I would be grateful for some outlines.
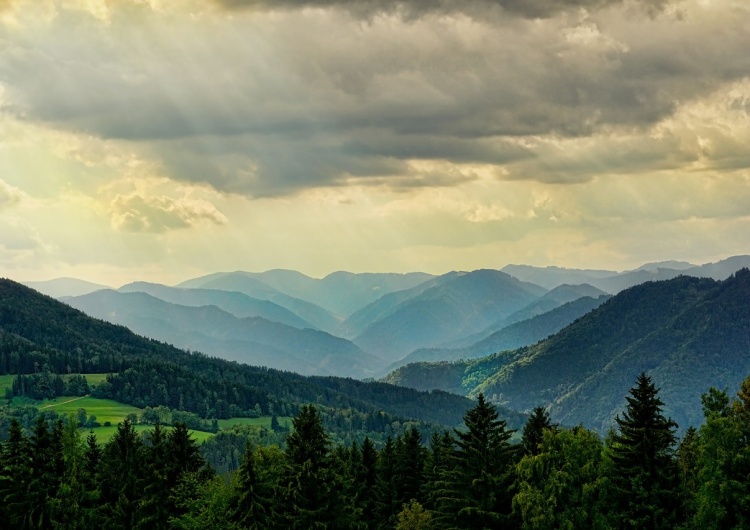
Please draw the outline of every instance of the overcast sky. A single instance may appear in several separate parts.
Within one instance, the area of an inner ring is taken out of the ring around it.
[[[208,272],[291,268],[319,277],[336,270],[384,272],[469,270],[515,263],[624,270],[651,261],[674,259],[703,263],[750,252],[750,3],[745,0],[382,0],[0,0],[0,275],[23,281],[71,276],[116,286],[136,279],[172,283]]]

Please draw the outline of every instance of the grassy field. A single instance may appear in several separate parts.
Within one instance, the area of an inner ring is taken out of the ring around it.
[[[47,400],[38,406],[39,410],[53,410],[62,415],[74,414],[81,408],[85,409],[88,416],[94,415],[101,426],[91,429],[96,434],[98,443],[107,443],[117,430],[117,425],[125,419],[129,413],[136,413],[139,417],[142,409],[115,401],[90,397],[63,396],[51,400]],[[199,444],[211,437],[213,433],[190,430],[191,434]],[[152,425],[135,425],[135,431],[141,432],[153,429]],[[105,422],[110,422],[111,426],[104,426]],[[85,429],[86,434],[89,429]],[[169,426],[164,428],[168,430]]]
[[[118,424],[126,418],[128,414],[134,413],[140,416],[142,410],[136,407],[111,400],[94,398],[89,396],[80,397],[76,396],[63,396],[39,403],[26,398],[14,398],[13,403],[17,405],[25,404],[34,406],[40,410],[54,410],[61,416],[76,414],[79,409],[84,408],[88,416],[96,416],[96,421],[102,425],[93,429],[99,443],[105,443],[110,440],[116,431]],[[228,429],[236,425],[251,425],[260,426],[270,429],[271,425],[271,416],[256,418],[232,418],[218,421],[220,429]],[[6,388],[11,388],[14,375],[0,375],[0,399],[4,398]],[[81,374],[86,377],[90,386],[98,384],[106,379],[107,374]],[[196,442],[201,443],[211,437],[212,433],[200,431],[190,431]],[[284,427],[291,428],[291,417],[278,417],[279,424]],[[136,431],[141,432],[154,428],[149,425],[135,425]],[[105,422],[110,422],[111,426],[104,426]]]
[[[5,399],[5,393],[6,389],[11,388],[13,379],[16,376],[12,375],[0,375],[0,399]]]
[[[115,425],[123,420],[128,414],[133,413],[140,415],[142,409],[110,400],[87,397],[69,397],[59,397],[52,400],[48,400],[38,407],[41,410],[54,410],[61,415],[75,414],[79,408],[84,408],[88,416],[95,415],[99,424],[103,424],[108,421]]]
[[[110,440],[116,431],[118,424],[125,419],[128,414],[134,413],[140,416],[141,409],[115,401],[90,397],[65,396],[46,401],[38,406],[39,410],[54,410],[62,416],[76,413],[81,408],[85,409],[88,416],[94,415],[101,426],[93,429],[99,443],[104,443]],[[218,421],[221,429],[230,428],[236,425],[256,425],[270,429],[271,423],[271,416],[258,418],[234,418]],[[211,437],[214,433],[190,430],[191,434],[197,442],[201,443]],[[291,428],[291,417],[278,417],[279,425]],[[136,431],[141,432],[153,429],[151,425],[135,425]],[[111,426],[104,426],[104,422],[110,422]]]

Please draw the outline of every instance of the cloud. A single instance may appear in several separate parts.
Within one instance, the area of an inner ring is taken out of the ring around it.
[[[9,185],[0,178],[0,210],[19,203],[22,199],[24,195],[19,189]]]
[[[212,0],[226,9],[247,9],[270,10],[282,9],[291,10],[310,8],[335,8],[344,10],[355,16],[369,18],[381,14],[398,14],[407,19],[413,19],[428,15],[449,15],[459,13],[474,15],[484,14],[488,11],[496,11],[526,18],[546,18],[571,9],[586,9],[597,10],[613,5],[622,5],[624,0],[436,0],[261,0]],[[669,0],[645,0],[640,2],[652,12],[657,12],[667,4]]]
[[[224,215],[219,212],[209,201],[184,198],[174,199],[163,196],[142,196],[135,193],[128,195],[117,195],[111,203],[112,226],[117,230],[127,232],[150,232],[159,233],[177,229],[187,228],[205,221],[216,224],[223,224],[227,221]]]
[[[8,94],[5,111],[24,121],[124,145],[139,160],[148,160],[154,171],[177,181],[208,184],[218,191],[256,197],[291,195],[314,187],[369,185],[405,189],[464,185],[463,165],[491,164],[506,178],[554,183],[582,183],[604,173],[674,169],[694,163],[695,153],[685,149],[682,136],[669,130],[659,139],[649,136],[656,127],[679,114],[680,109],[750,75],[750,35],[744,30],[749,11],[740,3],[706,3],[684,0],[677,11],[668,9],[646,17],[626,1],[458,1],[429,2],[224,2],[224,7],[250,7],[230,12],[163,12],[132,2],[108,3],[107,22],[63,6],[43,23],[20,16],[18,28],[2,28],[13,46],[0,56],[0,74]],[[342,9],[374,10],[378,4],[387,8],[365,24],[354,21]],[[430,174],[414,170],[423,161],[453,164],[455,168]],[[488,17],[462,16],[467,10],[480,9],[499,13]],[[145,226],[136,215],[123,220],[123,226]],[[393,10],[442,16],[401,16]],[[737,154],[730,161],[741,166],[747,163]]]

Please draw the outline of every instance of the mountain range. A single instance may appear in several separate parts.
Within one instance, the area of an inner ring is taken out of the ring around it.
[[[624,409],[627,390],[641,371],[649,373],[658,387],[667,412],[682,426],[697,425],[702,421],[701,396],[711,385],[736,391],[740,383],[750,372],[750,271],[742,269],[724,281],[684,276],[664,281],[644,283],[623,291],[552,336],[536,344],[470,361],[409,364],[390,374],[384,381],[422,389],[433,388],[474,396],[481,392],[495,401],[522,412],[539,405],[545,405],[554,420],[569,425],[581,423],[604,432],[613,424],[614,416]]]
[[[189,280],[175,287],[137,281],[114,290],[95,284],[68,279],[30,284],[95,317],[121,324],[145,336],[233,361],[311,375],[380,378],[388,382],[427,390],[435,388],[472,397],[480,392],[521,412],[544,404],[557,421],[606,429],[623,404],[612,399],[624,396],[638,369],[653,372],[656,382],[664,385],[670,412],[681,425],[700,422],[699,396],[708,382],[732,387],[747,372],[742,310],[730,324],[721,316],[726,308],[743,304],[729,295],[743,290],[743,266],[750,264],[750,256],[739,256],[700,266],[678,261],[650,263],[626,272],[509,265],[500,270],[453,271],[439,276],[424,274],[358,274],[338,272],[317,280],[295,271],[275,270],[262,273],[236,272],[218,273]],[[710,295],[725,284],[730,285],[719,302],[710,302]],[[705,345],[715,344],[721,358],[710,357]],[[677,326],[687,318],[695,327]]]

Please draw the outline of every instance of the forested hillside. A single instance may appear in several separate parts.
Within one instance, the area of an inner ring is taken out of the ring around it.
[[[572,425],[582,423],[604,432],[613,424],[615,414],[624,406],[623,397],[631,380],[642,370],[648,370],[661,388],[671,416],[684,426],[701,422],[700,392],[711,385],[737,390],[744,374],[750,372],[750,271],[743,269],[723,282],[686,276],[660,282],[650,282],[623,291],[595,310],[548,339],[533,346],[478,360],[451,364],[418,364],[400,368],[385,380],[420,388],[440,388],[472,395],[482,392],[493,400],[518,410],[529,410],[538,405],[548,406],[553,419]]]
[[[627,394],[627,405],[617,414],[615,428],[605,440],[583,427],[565,428],[553,423],[544,408],[535,408],[515,443],[512,430],[482,394],[464,415],[461,428],[432,433],[428,440],[414,427],[376,447],[369,438],[347,445],[333,444],[315,405],[302,406],[283,447],[248,444],[240,449],[241,465],[231,473],[209,466],[184,424],[167,431],[158,424],[140,437],[126,419],[108,444],[101,446],[93,433],[84,439],[75,422],[65,419],[48,422],[42,415],[25,431],[15,419],[0,452],[0,520],[9,528],[28,528],[273,529],[447,529],[632,528],[657,530],[690,529],[745,529],[750,521],[746,503],[750,495],[750,381],[746,379],[736,399],[712,387],[702,395],[704,426],[688,429],[680,440],[676,437],[677,424],[665,414],[660,392],[648,375],[641,372]]]
[[[9,280],[0,280],[0,374],[28,374],[22,391],[30,394],[40,392],[45,397],[54,397],[65,390],[57,382],[61,373],[109,373],[107,380],[93,391],[97,396],[143,407],[165,406],[178,410],[185,410],[206,418],[215,416],[217,411],[231,409],[237,415],[258,411],[263,414],[295,415],[302,404],[314,402],[329,411],[332,424],[336,415],[347,415],[348,430],[382,432],[391,431],[395,421],[399,426],[408,419],[445,425],[457,425],[470,403],[467,399],[441,392],[426,393],[384,384],[321,378],[315,379],[288,372],[248,366],[187,352],[162,343],[137,336],[125,328],[94,319],[62,303]]]

